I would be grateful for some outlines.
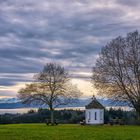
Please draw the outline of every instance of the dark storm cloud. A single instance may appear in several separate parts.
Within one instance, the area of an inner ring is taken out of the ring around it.
[[[31,78],[26,77],[24,74],[35,73],[40,71],[45,63],[50,62],[55,62],[59,63],[63,65],[71,72],[90,72],[91,68],[94,64],[97,56],[100,51],[101,47],[105,45],[108,41],[115,37],[119,35],[124,35],[128,32],[138,29],[140,29],[139,22],[140,21],[139,14],[139,0],[128,0],[127,2],[124,0],[74,0],[70,1],[66,0],[55,0],[51,1],[47,0],[26,0],[22,1],[18,0],[2,0],[0,3],[0,72],[0,85],[4,85],[6,86],[13,85],[19,82],[30,82]],[[87,79],[88,76],[74,74],[74,77],[79,78],[83,78]],[[6,72],[8,75],[4,76]]]

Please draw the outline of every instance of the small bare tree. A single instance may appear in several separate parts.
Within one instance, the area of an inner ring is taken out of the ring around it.
[[[98,59],[97,58],[96,64],[93,69],[93,73],[92,78],[94,86],[98,89],[100,95],[104,95],[116,101],[116,100],[125,102],[129,103],[130,106],[135,108],[137,115],[137,116],[140,121],[140,37],[139,33],[136,31],[128,34],[127,37],[121,37],[121,36],[115,39],[114,39],[104,47],[102,49]]]
[[[21,101],[26,104],[31,104],[48,105],[49,108],[51,112],[51,122],[53,125],[54,121],[54,113],[53,113],[55,108],[61,105],[65,105],[77,102],[82,93],[78,90],[76,86],[71,84],[70,81],[70,77],[68,73],[69,72],[66,72],[64,68],[59,65],[53,63],[49,63],[45,65],[43,71],[42,71],[34,76],[35,81],[33,83],[29,84],[27,84],[25,88],[20,89],[18,96]]]

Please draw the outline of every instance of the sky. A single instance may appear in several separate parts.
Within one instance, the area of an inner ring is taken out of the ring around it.
[[[73,76],[72,82],[77,85],[80,90],[84,93],[82,97],[89,97],[95,92],[90,83],[90,79],[92,67],[94,66],[99,53],[102,47],[106,45],[110,40],[120,35],[124,36],[128,33],[136,30],[140,31],[140,1],[138,0],[22,0],[0,0],[0,98],[11,97],[16,97],[17,91],[27,83],[32,81],[34,74],[40,72],[46,63],[53,62],[63,65]]]

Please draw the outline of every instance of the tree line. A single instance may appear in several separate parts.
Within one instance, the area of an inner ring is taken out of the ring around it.
[[[6,114],[0,115],[0,124],[11,124],[28,123],[44,123],[45,126],[45,123],[46,119],[50,120],[51,118],[51,114],[49,109],[41,109],[41,108],[37,110],[39,111],[31,110],[26,113],[22,114]],[[56,120],[58,124],[79,124],[81,120],[82,121],[85,120],[85,112],[81,110],[55,110],[54,112],[54,116],[55,116],[54,120]],[[105,114],[104,118],[105,124],[110,124],[111,120],[113,119],[118,120],[116,119],[121,119],[123,122],[123,124],[136,124],[136,114],[132,111],[124,111],[120,109],[116,110],[117,109],[110,108],[109,110],[105,110]]]

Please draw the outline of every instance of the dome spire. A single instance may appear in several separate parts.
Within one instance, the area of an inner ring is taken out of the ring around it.
[[[96,98],[94,94],[93,95],[91,99],[93,100],[96,100]]]

